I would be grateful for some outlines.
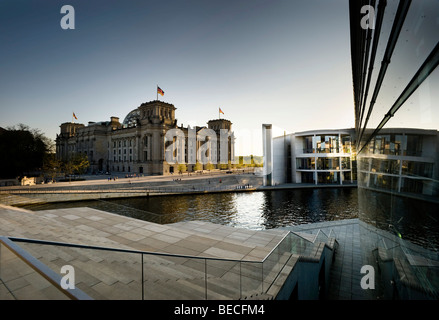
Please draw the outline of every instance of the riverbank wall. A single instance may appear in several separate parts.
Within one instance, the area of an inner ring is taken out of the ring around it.
[[[204,175],[165,177],[146,177],[106,179],[65,182],[53,184],[28,186],[6,187],[0,188],[0,203],[12,206],[23,206],[35,204],[80,201],[106,199],[141,197],[196,194],[229,192],[247,192],[288,189],[307,188],[313,188],[356,187],[356,184],[342,185],[287,184],[267,187],[262,185],[262,177],[254,174],[225,174],[223,175]]]

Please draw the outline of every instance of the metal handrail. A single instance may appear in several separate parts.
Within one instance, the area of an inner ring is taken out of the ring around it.
[[[275,251],[284,240],[287,236],[288,237],[291,233],[289,230],[288,233],[287,232],[273,249],[272,247],[272,249],[265,257],[261,262],[262,262],[262,263],[266,261],[271,254]]]
[[[207,293],[208,295],[207,286],[207,261],[219,261],[239,263],[240,277],[239,282],[240,280],[239,287],[240,295],[242,298],[242,273],[241,271],[242,263],[249,263],[261,265],[261,291],[264,292],[264,264],[275,252],[285,240],[293,235],[296,237],[299,236],[289,231],[288,231],[277,244],[276,246],[271,249],[269,253],[260,261],[250,260],[221,258],[197,256],[170,253],[146,251],[120,248],[96,246],[61,242],[15,237],[0,237],[0,240],[5,239],[12,243],[13,241],[18,242],[47,245],[94,250],[98,250],[122,253],[141,254],[141,264],[143,267],[144,256],[145,255],[167,257],[193,259],[200,260],[204,260],[205,270],[205,296],[207,300]],[[279,268],[279,269],[267,289],[270,288],[289,259]],[[144,299],[144,288],[143,284],[144,280],[143,268],[142,266],[142,299]],[[306,242],[314,243],[317,237],[317,235],[313,241],[303,238]],[[31,261],[35,262],[39,260],[34,258]],[[36,270],[36,263],[32,267]],[[40,274],[46,273],[43,270]],[[290,252],[292,251],[285,250],[285,252]],[[22,252],[26,252],[22,248]]]
[[[59,246],[66,247],[95,250],[109,251],[116,252],[125,253],[140,254],[162,256],[180,258],[184,258],[206,260],[216,260],[232,262],[259,263],[261,261],[248,260],[244,260],[221,258],[207,257],[168,253],[147,251],[128,249],[107,247],[84,245],[80,244],[68,243],[52,241],[33,239],[14,237],[6,237],[13,241],[28,243]]]
[[[272,253],[279,245],[291,232],[289,230],[282,238],[278,243],[261,261],[249,260],[209,257],[178,254],[171,253],[157,252],[128,249],[110,247],[94,246],[79,244],[44,240],[34,239],[15,237],[5,237],[13,241],[28,243],[51,245],[77,248],[108,251],[127,253],[140,254],[152,255],[182,258],[198,259],[203,260],[215,260],[233,262],[256,263],[260,263],[265,262]]]
[[[67,247],[84,249],[108,251],[122,253],[139,254],[141,257],[142,273],[142,301],[144,298],[144,286],[143,259],[144,255],[149,255],[166,257],[183,258],[204,260],[205,270],[205,297],[207,301],[208,292],[207,287],[207,261],[222,261],[238,263],[240,264],[240,271],[242,263],[248,263],[263,264],[259,261],[230,259],[196,256],[178,254],[155,252],[118,248],[114,248],[68,243],[53,241],[40,240],[15,237],[0,237],[0,240],[5,239],[11,242],[14,241],[26,243]],[[29,265],[40,273],[43,277],[47,278],[47,273],[51,273],[50,279],[53,278],[58,279],[51,281],[58,289],[60,283],[58,275],[48,268],[37,259],[32,257],[31,255],[21,248],[21,253],[17,254],[21,259],[21,254],[26,254],[33,259],[27,259],[32,262]],[[242,298],[242,274],[240,274],[240,295]],[[82,298],[80,295],[80,299],[87,299],[86,295]],[[77,299],[75,296],[71,298]]]
[[[98,199],[96,200],[103,203],[106,205],[111,205],[125,208],[131,211],[138,212],[139,212],[142,214],[146,214],[150,215],[154,217],[161,222],[159,223],[162,224],[164,215],[156,213],[150,211],[134,208],[135,207],[126,206],[122,204],[113,202],[109,202],[102,199]]]
[[[98,250],[122,253],[140,254],[143,267],[143,259],[144,255],[167,257],[182,258],[204,260],[205,270],[205,298],[207,299],[208,292],[207,287],[207,261],[219,261],[239,263],[240,273],[240,284],[239,282],[240,297],[242,297],[242,276],[241,269],[242,263],[249,263],[261,265],[261,274],[262,278],[261,281],[262,291],[264,291],[264,270],[263,265],[264,263],[290,233],[289,231],[279,242],[261,261],[249,260],[244,260],[221,258],[197,256],[193,256],[189,255],[146,251],[129,249],[94,246],[79,244],[34,239],[14,237],[2,237],[12,241],[35,244],[59,246],[83,249]],[[144,299],[144,287],[142,284],[142,300]],[[143,268],[142,266],[142,283],[144,279]],[[272,279],[276,280],[277,275]]]
[[[56,273],[40,261],[31,255],[26,251],[14,243],[11,238],[0,236],[0,242],[16,255],[19,258],[39,274],[65,295],[71,299],[78,300],[92,300],[89,296],[79,289],[76,288],[72,289],[66,289],[62,288],[61,283],[61,277]]]

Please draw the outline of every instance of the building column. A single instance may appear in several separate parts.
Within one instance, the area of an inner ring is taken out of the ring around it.
[[[368,165],[367,180],[367,187],[371,186],[370,185],[371,172],[372,158],[368,158]]]
[[[318,175],[317,171],[318,167],[317,147],[316,138],[316,134],[314,134],[312,140],[312,148],[315,155],[314,157],[315,163],[314,174],[313,172],[315,184],[316,186],[318,183]]]
[[[354,171],[352,165],[352,155],[351,153],[349,157],[350,165],[350,169],[351,175],[350,173],[351,179],[351,183],[353,183],[353,173]],[[358,168],[358,162],[357,164],[357,170]],[[357,180],[358,178],[358,173],[357,175]]]
[[[401,190],[402,180],[402,157],[400,157],[399,169],[398,186],[398,192],[402,191]]]
[[[340,185],[343,185],[343,178],[342,163],[342,158],[340,155],[339,160],[339,169],[340,181]],[[340,139],[340,134],[339,137]],[[340,149],[340,146],[339,147]]]
[[[272,163],[273,165],[272,156],[272,124],[262,124],[263,150],[263,186],[272,186],[273,182],[272,175]]]

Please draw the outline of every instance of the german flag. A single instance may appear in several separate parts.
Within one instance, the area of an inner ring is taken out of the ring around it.
[[[73,111],[73,117],[77,120],[78,119]]]
[[[220,109],[222,108],[219,108],[219,112],[223,114],[225,113]]]
[[[164,95],[164,91],[159,87],[157,87],[157,93],[163,96]]]

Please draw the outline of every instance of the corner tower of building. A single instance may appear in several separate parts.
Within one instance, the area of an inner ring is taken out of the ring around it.
[[[232,129],[232,125],[231,121],[224,119],[216,119],[212,120],[209,120],[208,123],[208,128],[214,130],[214,131],[218,131],[222,129],[225,129],[231,131]]]
[[[174,126],[176,122],[175,115],[175,109],[176,111],[175,105],[160,101],[156,100],[146,103],[142,103],[138,108],[139,113],[141,122],[143,124],[149,123],[154,124],[162,124],[166,126]]]
[[[235,152],[234,154],[235,139],[234,134],[232,130],[232,121],[225,119],[214,119],[208,121],[208,128],[214,131],[219,138],[217,148],[217,155],[218,163],[223,165],[225,164],[229,165],[235,163]],[[222,138],[225,141],[221,141]]]

